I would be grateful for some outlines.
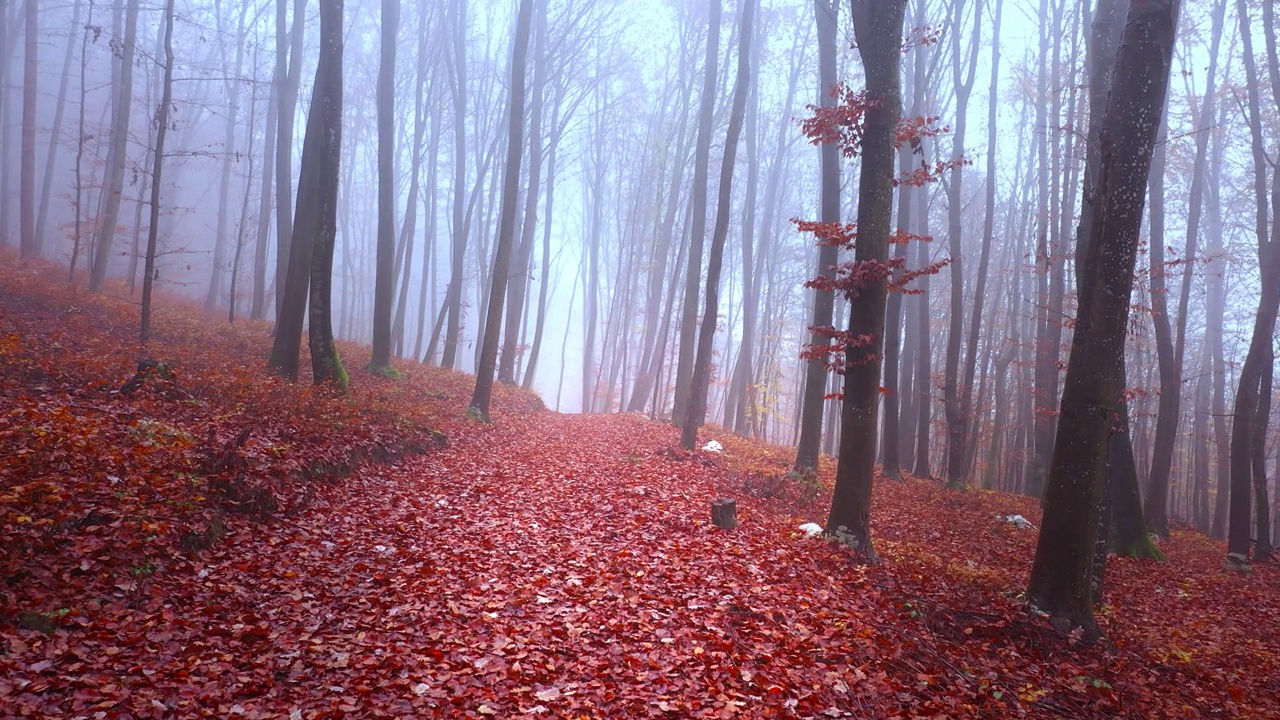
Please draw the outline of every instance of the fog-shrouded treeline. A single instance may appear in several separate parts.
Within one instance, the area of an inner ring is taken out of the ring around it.
[[[1124,132],[1121,106],[1152,87],[1126,59],[1150,50],[1137,32],[1170,12],[1175,32],[1144,190],[1126,195],[1141,208],[1136,267],[1106,460],[1108,529],[1115,552],[1158,555],[1147,534],[1167,535],[1176,522],[1222,538],[1234,528],[1233,554],[1265,556],[1280,515],[1274,500],[1280,439],[1270,421],[1280,201],[1280,75],[1275,1],[1033,0],[289,0],[230,3],[207,0],[0,0],[0,243],[67,263],[70,281],[96,291],[115,281],[141,293],[149,262],[158,287],[188,295],[225,318],[275,319],[282,311],[293,244],[314,233],[321,256],[331,250],[332,334],[387,352],[534,388],[556,409],[647,413],[693,429],[706,422],[798,448],[797,469],[814,468],[817,452],[873,454],[889,478],[902,473],[1043,496],[1054,474],[1058,424],[1087,273],[1088,234],[1119,206],[1111,172]],[[864,187],[883,110],[876,83],[891,89],[904,127],[892,152],[891,204],[876,211],[876,188]],[[855,258],[892,267],[886,296],[805,283]],[[854,331],[844,380],[802,350],[825,339],[812,325]],[[847,110],[845,142],[812,143],[803,126],[819,104]],[[795,220],[858,223],[857,251],[818,244]],[[856,417],[871,445],[847,446],[841,432],[866,365],[875,408]],[[316,137],[314,166],[304,157],[311,132],[338,133],[310,114],[340,107],[340,144]],[[868,227],[885,221],[895,231],[880,260]],[[339,105],[313,95],[336,66]]]

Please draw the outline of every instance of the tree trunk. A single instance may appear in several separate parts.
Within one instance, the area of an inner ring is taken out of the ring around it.
[[[150,217],[145,259],[141,308],[140,343],[145,345],[149,341],[152,303],[152,297],[157,249],[163,162],[171,108],[174,55],[172,38],[174,23],[174,0],[166,0],[162,22],[163,28],[164,69],[161,100],[156,115],[156,126],[157,130],[154,149],[150,199]]]
[[[520,171],[523,148],[526,60],[529,46],[531,17],[535,0],[521,0],[515,31],[515,42],[511,60],[510,111],[507,154],[492,276],[481,352],[478,364],[476,385],[470,404],[470,410],[488,422],[499,347],[503,308],[511,258],[519,191]],[[538,11],[545,14],[545,6],[540,3]]]
[[[330,307],[332,259],[336,234],[336,201],[341,158],[342,48],[342,0],[321,0],[321,47],[304,139],[296,206],[292,215],[289,263],[285,284],[280,294],[281,304],[269,367],[295,382],[299,373],[301,333],[305,314],[310,311],[309,333],[314,383],[319,384],[332,380],[339,388],[345,388],[346,377],[332,342]]]
[[[320,16],[320,53],[300,172],[304,183],[309,174],[317,177],[311,188],[315,193],[315,213],[310,217],[302,217],[302,183],[299,187],[299,205],[295,216],[297,228],[314,233],[314,239],[310,268],[309,341],[314,385],[331,383],[344,392],[349,382],[334,343],[331,314],[332,267],[336,236],[337,200],[340,173],[343,90],[343,0],[319,0]],[[308,156],[314,154],[314,167]],[[318,136],[313,143],[313,129]]]
[[[1256,213],[1255,229],[1258,245],[1261,292],[1254,322],[1252,340],[1241,371],[1234,404],[1230,454],[1230,486],[1227,567],[1247,569],[1253,519],[1250,512],[1255,438],[1258,409],[1263,404],[1260,396],[1267,365],[1271,360],[1271,351],[1277,314],[1280,309],[1280,223],[1273,223],[1268,241],[1268,206],[1280,218],[1280,167],[1273,179],[1272,198],[1268,201],[1266,183],[1267,171],[1260,106],[1259,79],[1254,60],[1248,6],[1244,0],[1237,0],[1242,52],[1246,69],[1249,123],[1252,137]],[[1264,22],[1270,20],[1269,4],[1264,4]],[[1274,27],[1264,28],[1273,43]]]
[[[270,91],[264,136],[262,182],[256,233],[253,278],[253,288],[250,318],[256,320],[265,319],[267,302],[267,264],[273,204],[274,175],[276,169],[274,161],[278,121],[278,108],[280,100],[280,88],[273,82]]]
[[[1180,395],[1180,373],[1174,366],[1174,352],[1165,281],[1164,239],[1164,174],[1167,163],[1166,142],[1158,142],[1154,152],[1149,183],[1150,245],[1149,263],[1152,316],[1156,346],[1160,392],[1150,471],[1144,502],[1144,518],[1149,529],[1161,537],[1168,537],[1168,498],[1170,486],[1170,470],[1176,437]],[[1167,124],[1160,129],[1162,136],[1167,131]]]
[[[738,146],[743,126],[747,97],[751,92],[751,51],[754,28],[755,0],[744,0],[743,4],[737,69],[732,105],[722,161],[717,211],[708,265],[707,289],[686,415],[682,427],[681,442],[685,450],[692,450],[696,443],[698,430],[705,421],[708,391],[712,366],[712,348],[719,312],[720,279],[732,205],[732,182]]]
[[[466,129],[469,123],[466,110],[467,84],[467,0],[456,0],[452,5],[454,10],[453,25],[452,97],[454,108],[454,169],[452,215],[451,274],[446,293],[447,321],[441,366],[450,369],[456,369],[461,330],[461,303],[465,269],[468,223],[465,218],[467,168]]]
[[[245,34],[248,5],[242,5],[236,36],[235,60],[230,75],[224,83],[229,99],[223,142],[223,153],[221,175],[219,183],[218,206],[212,266],[204,304],[205,310],[214,310],[222,296],[225,252],[231,224],[230,215],[231,185],[234,167],[239,158],[236,148],[236,132],[239,121],[239,108],[245,46]],[[219,34],[225,34],[226,30],[222,23],[222,12],[219,8],[217,16]],[[223,62],[227,60],[224,47]]]
[[[42,239],[36,234],[36,189],[37,185],[35,156],[36,152],[36,114],[38,99],[38,62],[39,0],[26,0],[24,41],[23,99],[19,213],[20,217],[20,250],[22,259],[33,259],[41,254]]]
[[[1092,613],[1091,573],[1109,438],[1121,399],[1123,358],[1146,183],[1168,81],[1178,8],[1178,0],[1134,0],[1116,59],[1113,89],[1102,126],[1097,196],[1099,203],[1087,246],[1081,280],[1080,302],[1045,498],[1045,511],[1027,593],[1029,603],[1067,625],[1096,631]]]
[[[288,0],[276,0],[276,62],[274,82],[281,88],[277,115],[278,133],[276,148],[276,228],[277,232],[276,283],[277,290],[275,302],[277,322],[283,314],[283,279],[291,272],[292,262],[293,214],[294,202],[292,165],[293,135],[301,75],[306,0],[295,0],[292,34],[286,34],[287,6]]]
[[[506,315],[498,377],[503,383],[516,384],[516,365],[522,354],[520,338],[523,318],[525,314],[535,233],[537,226],[537,209],[541,188],[541,176],[543,157],[543,132],[542,128],[546,64],[546,24],[545,13],[539,13],[534,34],[534,73],[528,139],[529,167],[520,237],[509,281]]]
[[[863,130],[857,216],[858,238],[854,260],[866,267],[884,267],[887,262],[894,190],[896,134],[901,112],[899,65],[906,0],[850,0],[854,32],[864,67],[868,105]],[[846,347],[846,368],[841,420],[840,450],[827,531],[871,561],[876,559],[870,536],[869,518],[877,436],[877,415],[883,346],[887,282],[882,278],[864,283],[850,302],[849,337],[868,340]]]
[[[977,0],[973,9],[973,33],[966,67],[962,66],[959,29],[962,25],[965,0],[954,0],[952,26],[953,30],[952,75],[956,96],[956,116],[948,193],[948,224],[950,288],[949,326],[944,385],[944,407],[948,433],[947,486],[953,489],[964,489],[967,485],[968,450],[966,446],[972,390],[973,364],[976,360],[976,348],[971,352],[962,387],[960,370],[961,350],[964,340],[964,288],[962,227],[963,179],[964,168],[962,164],[966,136],[968,105],[976,74],[983,5],[982,0]]]
[[[392,317],[395,288],[395,247],[396,241],[395,218],[396,191],[395,160],[395,85],[396,45],[400,14],[400,0],[381,0],[380,59],[377,87],[377,164],[378,186],[377,230],[372,350],[368,370],[374,374],[391,375],[395,373],[391,365],[392,335]],[[413,147],[413,153],[420,152],[419,148]],[[417,202],[412,196],[410,202]]]
[[[133,67],[137,34],[137,24],[139,0],[122,0],[125,4],[125,34],[118,68],[119,74],[115,83],[116,91],[114,103],[105,182],[100,196],[102,204],[99,214],[99,230],[95,242],[90,278],[90,292],[100,292],[104,286],[111,258],[115,227],[118,219],[120,202],[123,192],[124,173],[126,164],[130,115],[133,93]]]
[[[822,423],[828,377],[825,361],[819,352],[805,363],[803,394],[800,411],[800,433],[794,467],[797,472],[808,473],[817,470],[822,434]],[[836,102],[834,91],[838,81],[837,60],[838,0],[814,0],[818,42],[819,92],[818,105],[831,108]],[[841,184],[840,151],[834,143],[827,143],[819,147],[820,174],[819,222],[835,223],[840,221],[840,189]],[[814,289],[812,327],[829,327],[834,325],[834,291]],[[817,274],[829,278],[834,277],[834,267],[838,261],[838,247],[823,245],[817,251]],[[813,331],[808,339],[811,345],[824,346],[829,344],[829,339]]]
[[[40,197],[36,220],[35,233],[39,243],[43,244],[46,235],[48,211],[51,202],[53,179],[67,98],[69,94],[69,83],[77,36],[76,32],[82,28],[80,20],[82,1],[74,0],[71,23],[68,27],[73,30],[68,36],[64,56],[51,133],[48,144]]]
[[[673,424],[679,426],[688,416],[689,385],[692,376],[697,335],[697,311],[705,239],[710,148],[714,112],[722,0],[709,0],[708,33],[695,153],[692,192],[692,219],[681,316],[675,384],[675,396],[672,416]]]

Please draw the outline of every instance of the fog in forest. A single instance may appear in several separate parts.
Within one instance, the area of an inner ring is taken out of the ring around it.
[[[0,243],[63,264],[86,291],[116,284],[140,298],[149,261],[156,293],[178,294],[233,322],[278,318],[299,228],[323,235],[323,202],[303,197],[305,188],[337,185],[329,296],[336,338],[388,348],[390,355],[475,373],[482,364],[487,315],[500,320],[493,359],[499,380],[535,389],[551,409],[600,413],[637,412],[682,423],[690,394],[705,386],[705,421],[786,446],[801,442],[806,411],[815,419],[823,452],[840,451],[840,374],[808,371],[847,359],[804,350],[833,336],[850,342],[851,284],[806,282],[854,260],[855,229],[833,263],[818,247],[835,223],[859,220],[861,116],[877,109],[857,98],[867,79],[846,3],[793,0],[260,1],[2,0],[0,9]],[[898,143],[883,344],[874,452],[887,473],[908,472],[1036,495],[1043,491],[1079,302],[1079,239],[1101,119],[1091,55],[1099,39],[1096,4],[1051,0],[912,0],[907,5],[899,67],[903,126]],[[1269,417],[1271,328],[1256,342],[1255,318],[1277,279],[1259,268],[1276,242],[1280,105],[1273,3],[1214,1],[1183,6],[1143,213],[1121,379],[1134,469],[1144,495],[1166,498],[1147,522],[1185,521],[1223,533],[1232,410],[1242,382],[1252,382],[1262,471],[1274,478],[1280,443]],[[308,168],[306,141],[335,96],[316,96],[324,82],[340,96],[340,144],[316,136],[317,165]],[[1252,343],[1257,345],[1263,375],[1241,378]],[[501,312],[490,313],[496,272],[503,273]],[[390,317],[390,337],[378,338],[379,314]],[[845,112],[814,119],[819,103]]]

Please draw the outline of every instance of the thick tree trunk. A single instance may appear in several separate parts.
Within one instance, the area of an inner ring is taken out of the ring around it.
[[[279,295],[281,304],[269,367],[295,382],[299,373],[301,334],[305,315],[310,311],[309,342],[312,354],[313,378],[317,385],[332,380],[338,387],[346,387],[346,377],[332,342],[330,307],[332,258],[336,233],[336,203],[341,157],[342,49],[342,0],[321,0],[321,48],[304,139],[296,206],[292,215],[289,263],[285,283]]]
[[[882,267],[887,263],[894,191],[896,134],[901,112],[899,64],[906,0],[850,0],[854,30],[864,68],[868,103],[860,151],[861,163],[857,217],[858,239],[854,261],[868,267]],[[827,531],[870,560],[876,558],[871,542],[869,518],[877,436],[877,415],[883,346],[887,282],[883,278],[865,283],[850,303],[849,337],[870,339],[845,348],[847,364],[842,407],[840,452]]]
[[[1103,122],[1097,212],[1087,245],[1081,279],[1080,303],[1045,498],[1045,511],[1027,593],[1029,604],[1067,624],[1094,631],[1091,579],[1102,484],[1110,435],[1121,397],[1123,357],[1146,185],[1170,69],[1178,9],[1178,0],[1134,0],[1116,59],[1113,89]]]

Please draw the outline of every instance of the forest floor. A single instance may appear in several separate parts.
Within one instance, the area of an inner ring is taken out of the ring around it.
[[[547,412],[533,396],[500,388],[491,425],[467,420],[468,376],[410,364],[399,381],[363,373],[367,348],[342,346],[354,389],[346,396],[283,382],[264,371],[270,326],[215,318],[173,300],[160,302],[155,338],[142,354],[136,344],[136,306],[119,290],[94,297],[73,290],[50,268],[23,268],[6,256],[0,259],[0,682],[0,717],[219,718],[454,717],[1103,718],[1280,718],[1280,571],[1268,565],[1247,576],[1221,570],[1222,544],[1184,529],[1162,544],[1170,562],[1112,559],[1099,643],[1060,634],[1019,602],[1037,536],[1004,520],[1010,513],[1040,519],[1034,500],[991,492],[950,493],[928,479],[877,483],[872,531],[884,564],[863,566],[843,548],[798,532],[799,523],[824,520],[826,491],[783,479],[790,452],[707,429],[725,453],[681,452],[673,429],[636,415],[576,416]],[[709,524],[709,502],[718,497],[736,498],[741,526],[727,533]],[[142,356],[164,364],[124,391]]]

